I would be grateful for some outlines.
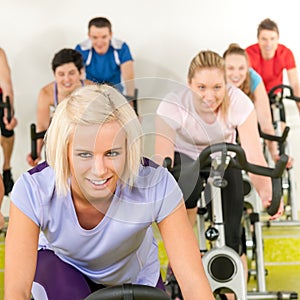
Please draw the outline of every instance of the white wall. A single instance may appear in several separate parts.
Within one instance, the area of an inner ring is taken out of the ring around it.
[[[245,47],[252,43],[256,42],[256,31],[258,23],[264,18],[269,17],[278,23],[281,35],[280,41],[292,49],[300,67],[300,42],[298,38],[299,14],[295,8],[296,0],[281,1],[277,0],[254,0],[250,1],[236,0],[189,0],[185,1],[173,0],[136,0],[118,1],[88,0],[84,1],[74,0],[57,1],[53,0],[0,0],[0,45],[6,50],[11,67],[15,92],[16,112],[19,122],[16,132],[16,142],[12,161],[14,178],[29,168],[25,160],[26,155],[30,150],[29,124],[35,121],[35,109],[38,92],[42,86],[52,80],[52,75],[50,63],[55,52],[65,47],[73,47],[79,42],[86,38],[88,21],[94,16],[105,16],[111,20],[115,36],[126,40],[130,46],[135,58],[135,70],[137,78],[145,77],[168,78],[184,84],[188,65],[192,57],[201,49],[212,49],[222,54],[230,42],[236,42]],[[297,136],[299,130],[298,115],[293,115],[296,107],[290,106],[293,136]],[[298,155],[300,146],[293,141],[292,148],[294,152],[296,177],[299,178],[300,165]]]

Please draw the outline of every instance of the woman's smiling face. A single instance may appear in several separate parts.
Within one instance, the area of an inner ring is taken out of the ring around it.
[[[246,79],[247,78],[247,74],[249,70],[248,64],[246,59],[244,56],[237,54],[228,54],[225,59],[226,77],[227,81],[237,87],[240,87]]]
[[[189,84],[191,89],[199,98],[199,109],[204,112],[216,112],[219,107],[223,101],[225,97],[226,93],[226,84],[223,71],[217,68],[204,68],[202,69],[196,70]]]
[[[69,159],[71,176],[71,187],[74,198],[75,195],[85,201],[85,199],[91,202],[111,199],[116,189],[117,183],[124,171],[126,162],[126,135],[118,121],[112,121],[102,125],[84,126],[77,126],[69,146],[69,151],[68,155]]]

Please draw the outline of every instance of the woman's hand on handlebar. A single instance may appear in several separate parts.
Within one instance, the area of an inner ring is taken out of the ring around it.
[[[41,158],[39,155],[34,161],[31,155],[31,153],[29,153],[26,158],[27,161],[29,165],[33,167],[37,165],[41,159]]]
[[[269,220],[274,220],[282,216],[282,215],[284,211],[284,203],[282,199],[280,202],[280,203],[277,213],[272,216],[269,216]],[[271,205],[271,201],[272,201],[270,198],[266,200],[262,200],[263,206],[265,208],[269,207]]]
[[[289,169],[293,167],[293,165],[294,159],[290,156],[288,156],[288,161],[286,165],[286,169]],[[280,158],[280,157],[277,153],[277,155],[273,157],[274,162],[276,163]]]

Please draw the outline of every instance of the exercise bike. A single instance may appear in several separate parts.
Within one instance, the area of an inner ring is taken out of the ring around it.
[[[199,201],[198,231],[199,235],[200,250],[203,255],[203,264],[210,283],[216,297],[229,291],[233,292],[238,299],[247,299],[247,291],[243,267],[240,257],[234,250],[225,245],[224,223],[222,213],[221,188],[225,187],[227,183],[224,179],[223,175],[227,167],[232,167],[247,171],[255,174],[272,177],[273,191],[273,199],[271,205],[267,210],[271,216],[276,213],[280,204],[281,193],[280,182],[280,177],[285,168],[288,157],[284,154],[277,163],[274,169],[255,165],[247,162],[245,154],[242,148],[238,145],[225,143],[221,143],[210,146],[203,150],[197,160],[184,167],[180,174],[176,174],[178,168],[169,169],[175,178],[181,178],[181,183],[180,185],[184,195],[188,195],[190,192],[189,182],[192,174],[197,176],[197,172],[211,166],[209,175],[204,193]],[[212,218],[210,227],[205,231],[205,222],[206,206],[202,204],[208,186],[212,197]],[[231,158],[230,152],[236,153],[236,159]],[[212,247],[207,250],[207,239]],[[166,162],[165,165],[170,166],[170,162]],[[213,158],[210,157],[213,153]]]
[[[263,236],[262,231],[263,223],[261,220],[261,201],[248,176],[247,173],[243,174],[244,188],[244,204],[245,208],[244,211],[243,226],[245,230],[245,234],[246,240],[245,240],[248,263],[248,283],[251,277],[254,277],[256,285],[254,290],[247,292],[247,299],[298,299],[298,294],[294,291],[287,291],[283,290],[273,291],[267,291],[266,278],[268,272],[265,268],[264,252],[263,245]],[[278,183],[279,190],[281,187],[280,183]]]
[[[282,129],[282,123],[285,123],[286,116],[285,111],[284,100],[286,99],[291,100],[296,102],[300,102],[300,98],[295,96],[293,90],[290,86],[281,84],[273,87],[268,93],[271,109],[274,127],[276,136],[280,136],[283,134]],[[285,212],[286,220],[291,221],[298,221],[298,212],[296,198],[296,189],[295,185],[294,172],[293,168],[285,170],[282,176],[282,191],[285,202]],[[287,138],[285,141],[279,144],[279,154],[286,153],[288,156],[290,153],[290,146]],[[290,225],[295,225],[294,222],[285,222]],[[275,139],[271,137],[264,137],[268,139],[273,140]],[[271,159],[268,161],[271,163]]]

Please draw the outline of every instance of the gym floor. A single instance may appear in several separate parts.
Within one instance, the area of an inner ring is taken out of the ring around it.
[[[282,291],[293,291],[298,293],[300,299],[300,230],[300,226],[284,226],[279,226],[263,227],[264,252],[265,258],[265,268],[268,274],[266,277],[266,285],[267,291],[273,292]],[[5,238],[3,232],[0,236],[0,300],[3,300],[4,272],[4,256],[5,252],[4,248],[5,244]],[[161,269],[163,278],[165,278],[168,261],[163,244],[156,226],[154,226],[154,230],[159,246],[159,256],[161,263]],[[254,276],[250,276],[248,287],[248,291],[255,291],[256,287],[256,282]]]
[[[269,227],[263,227],[263,237],[265,268],[268,275],[266,277],[266,290],[269,292],[275,293],[279,291],[297,292],[300,300],[300,284],[299,286],[300,278],[300,226],[271,226]],[[168,262],[163,244],[160,238],[160,236],[155,226],[154,231],[159,242],[159,254],[162,267],[161,267],[163,278],[165,278],[166,270]],[[248,286],[248,291],[257,291],[256,281],[254,276],[250,276]],[[251,264],[251,259],[248,263]]]

